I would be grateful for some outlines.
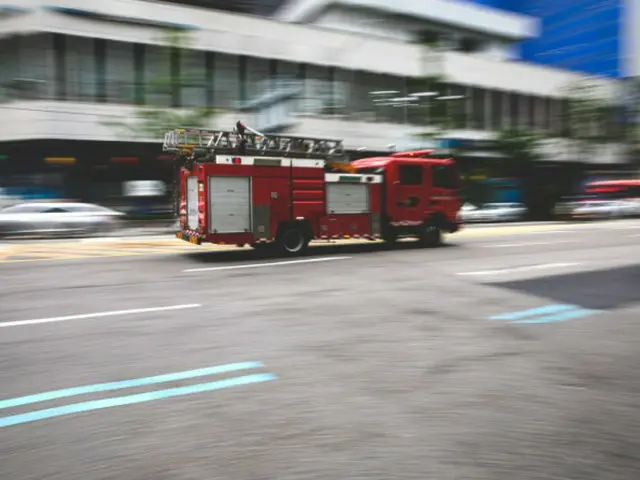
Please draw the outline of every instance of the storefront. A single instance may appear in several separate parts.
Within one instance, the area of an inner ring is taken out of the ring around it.
[[[172,157],[162,154],[161,144],[141,144],[108,142],[51,140],[7,143],[0,145],[0,186],[6,194],[18,196],[23,199],[73,199],[115,205],[122,202],[125,197],[123,189],[124,183],[131,180],[158,181],[168,185],[173,183]]]

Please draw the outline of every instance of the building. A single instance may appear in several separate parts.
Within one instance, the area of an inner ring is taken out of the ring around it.
[[[313,8],[288,4],[275,20],[183,5],[136,0],[89,3],[78,0],[10,0],[0,10],[0,39],[2,102],[0,106],[0,178],[17,178],[37,172],[39,183],[62,182],[72,196],[108,195],[110,183],[126,179],[160,179],[168,177],[171,169],[160,153],[160,139],[135,139],[112,123],[133,119],[139,106],[152,102],[174,108],[209,106],[224,111],[214,121],[227,129],[237,121],[241,107],[287,85],[291,87],[287,109],[279,109],[275,121],[294,133],[345,138],[347,148],[387,149],[389,144],[406,145],[431,127],[425,115],[415,115],[415,103],[454,100],[449,105],[459,113],[455,127],[441,136],[467,142],[491,140],[498,129],[518,125],[556,135],[566,127],[566,100],[572,85],[585,79],[580,74],[519,62],[513,46],[538,34],[537,19],[486,7],[442,0],[430,0],[429,8],[415,13],[411,1],[347,0],[329,2],[308,1]],[[603,145],[588,155],[578,154],[559,140],[545,150],[550,160],[610,169],[625,162],[618,145]],[[162,40],[167,27],[191,32],[190,48],[181,52],[167,50]],[[427,75],[440,77],[444,83],[434,99],[420,90],[416,80]],[[160,91],[148,91],[149,80],[166,77],[190,79],[187,83]],[[617,81],[595,78],[594,82],[603,97],[617,99]],[[256,108],[246,122],[259,127],[270,127],[264,109]],[[440,48],[426,48],[423,43],[440,44]]]
[[[568,2],[562,2],[551,0],[469,0],[473,3],[485,5],[500,9],[534,16],[540,19],[541,31],[539,36],[521,43],[522,60],[576,71],[616,78],[638,76],[640,71],[639,48],[640,37],[637,26],[640,21],[640,0],[575,0]]]
[[[170,3],[175,3],[190,6],[202,7],[212,9],[256,15],[270,15],[281,6],[284,0],[198,0],[166,0]]]

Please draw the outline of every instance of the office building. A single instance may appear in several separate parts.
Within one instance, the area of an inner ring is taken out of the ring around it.
[[[389,144],[408,145],[431,127],[428,117],[415,114],[415,103],[453,99],[457,114],[455,126],[440,136],[461,142],[490,141],[499,129],[518,126],[556,136],[566,127],[566,100],[573,85],[586,79],[581,74],[518,62],[514,45],[537,36],[540,27],[534,17],[473,5],[436,0],[417,12],[412,1],[348,0],[286,6],[274,20],[176,4],[134,0],[89,3],[78,0],[14,0],[0,9],[0,83],[2,90],[0,129],[0,169],[11,176],[36,172],[56,172],[72,183],[79,178],[99,181],[127,176],[148,179],[150,170],[160,177],[171,171],[160,152],[161,139],[135,139],[112,123],[134,119],[138,108],[151,103],[177,109],[204,106],[220,109],[214,124],[229,129],[241,116],[247,123],[264,129],[283,128],[292,133],[344,138],[347,148],[385,150]],[[618,144],[604,145],[594,155],[579,155],[558,141],[544,151],[550,160],[608,166],[624,163]],[[256,109],[251,113],[239,113],[240,108],[288,85],[292,93],[286,108]],[[167,27],[190,32],[190,47],[178,53],[162,44]],[[427,75],[440,77],[445,83],[433,99],[420,90],[416,80]],[[617,99],[619,85],[612,79],[593,80],[603,98]],[[146,88],[155,78],[189,79],[160,92]]]
[[[640,71],[640,57],[638,25],[640,24],[640,0],[576,0],[563,2],[554,0],[468,0],[473,3],[533,16],[540,19],[540,36],[522,42],[520,51],[523,60],[565,69],[615,78],[638,76]]]

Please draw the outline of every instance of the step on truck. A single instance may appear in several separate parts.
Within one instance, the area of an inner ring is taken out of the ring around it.
[[[282,254],[293,255],[302,253],[312,240],[363,239],[378,240],[394,243],[401,237],[415,237],[425,246],[441,245],[443,232],[452,233],[460,229],[459,173],[452,158],[432,158],[432,150],[392,153],[388,156],[360,159],[350,163],[341,140],[335,139],[262,134],[238,122],[234,129],[228,131],[180,128],[166,132],[163,150],[175,154],[174,203],[180,227],[177,237],[193,244],[211,243],[273,249]]]

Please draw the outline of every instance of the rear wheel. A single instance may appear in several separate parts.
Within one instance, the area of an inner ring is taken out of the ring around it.
[[[288,228],[279,235],[276,242],[279,252],[287,255],[297,255],[303,253],[308,246],[309,240],[301,229],[293,227],[294,228]]]
[[[442,232],[440,228],[432,224],[426,224],[423,228],[419,236],[419,240],[422,245],[426,247],[436,247],[441,245],[443,240],[442,236]]]

